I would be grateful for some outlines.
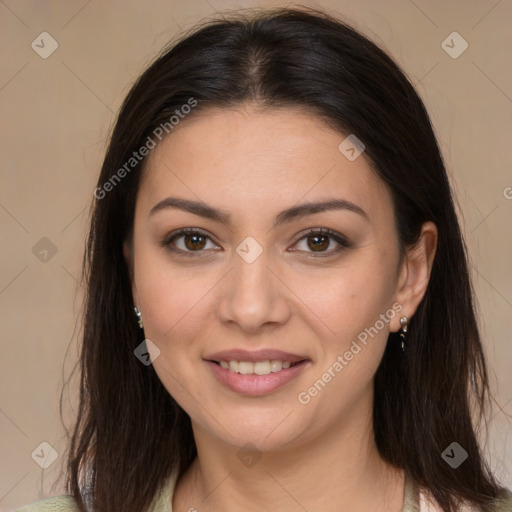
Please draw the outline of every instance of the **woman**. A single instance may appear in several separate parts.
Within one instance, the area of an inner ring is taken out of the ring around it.
[[[464,248],[441,155],[423,103],[395,63],[371,42],[347,26],[317,10],[278,10],[214,21],[198,28],[163,54],[137,81],[121,108],[98,183],[84,267],[88,293],[84,322],[80,411],[69,451],[68,497],[52,498],[20,510],[88,510],[116,512],[244,510],[401,511],[512,510],[512,496],[493,479],[479,448],[474,427],[489,397],[486,367],[474,311]]]

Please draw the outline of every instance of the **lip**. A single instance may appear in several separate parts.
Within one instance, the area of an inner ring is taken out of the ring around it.
[[[308,357],[282,351],[270,349],[263,349],[256,351],[249,351],[237,349],[232,350],[227,350],[215,353],[204,357],[203,359],[209,361],[241,361],[254,362],[266,360],[277,360],[295,363],[307,359]]]
[[[249,352],[244,350],[229,350],[216,353],[204,358],[205,362],[219,382],[234,392],[240,394],[248,396],[260,396],[269,394],[281,388],[297,377],[311,362],[307,357],[276,350],[262,350]],[[248,375],[239,374],[223,368],[217,363],[221,361],[233,361],[231,360],[253,362],[265,360],[275,360],[286,361],[297,364],[289,368],[265,375],[258,375],[254,374]]]

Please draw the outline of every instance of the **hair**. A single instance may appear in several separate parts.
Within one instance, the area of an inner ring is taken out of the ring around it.
[[[198,104],[183,122],[211,108],[240,108],[249,101],[262,108],[302,108],[345,135],[353,134],[365,144],[365,158],[391,191],[398,237],[403,250],[417,242],[423,224],[431,220],[438,228],[438,246],[427,291],[409,325],[406,352],[402,355],[396,333],[391,333],[374,382],[373,429],[379,453],[391,464],[406,471],[416,483],[429,490],[444,512],[453,512],[464,499],[483,511],[490,511],[500,491],[476,439],[490,394],[485,361],[477,324],[466,253],[443,160],[426,109],[405,74],[387,54],[355,30],[321,10],[302,8],[239,13],[203,22],[162,53],[137,80],[126,97],[115,124],[98,181],[99,189],[109,182],[114,184],[92,206],[90,227],[84,256],[82,276],[86,290],[79,364],[80,380],[79,408],[69,446],[66,486],[83,512],[89,503],[96,512],[139,512],[147,509],[161,486],[173,472],[184,473],[197,454],[189,417],[163,386],[152,366],[142,365],[132,352],[144,339],[134,316],[129,267],[122,253],[123,243],[131,238],[136,196],[146,157],[115,184],[113,178],[171,114],[194,98]],[[440,454],[455,440],[468,454],[468,460],[454,470],[443,459]]]

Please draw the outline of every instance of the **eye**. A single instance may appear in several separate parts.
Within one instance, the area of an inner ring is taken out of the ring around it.
[[[350,244],[344,236],[328,229],[320,228],[315,228],[310,230],[298,241],[296,245],[299,251],[310,253],[313,257],[320,256],[329,256],[350,247]]]
[[[193,256],[193,253],[200,253],[207,249],[218,249],[218,246],[214,244],[209,235],[197,229],[187,228],[171,234],[166,237],[162,242],[162,246],[166,247],[173,252],[180,253],[187,256]]]

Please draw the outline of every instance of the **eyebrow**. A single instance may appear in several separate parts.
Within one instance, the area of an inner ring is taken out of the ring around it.
[[[333,199],[324,201],[307,203],[292,207],[281,212],[275,218],[273,228],[289,222],[295,219],[326,211],[341,210],[349,211],[358,214],[367,220],[369,219],[365,211],[357,205],[349,201],[342,199]],[[203,202],[173,197],[167,197],[153,206],[149,213],[150,217],[163,210],[170,208],[176,208],[224,224],[229,224],[231,220],[231,215],[225,210],[212,207]]]

